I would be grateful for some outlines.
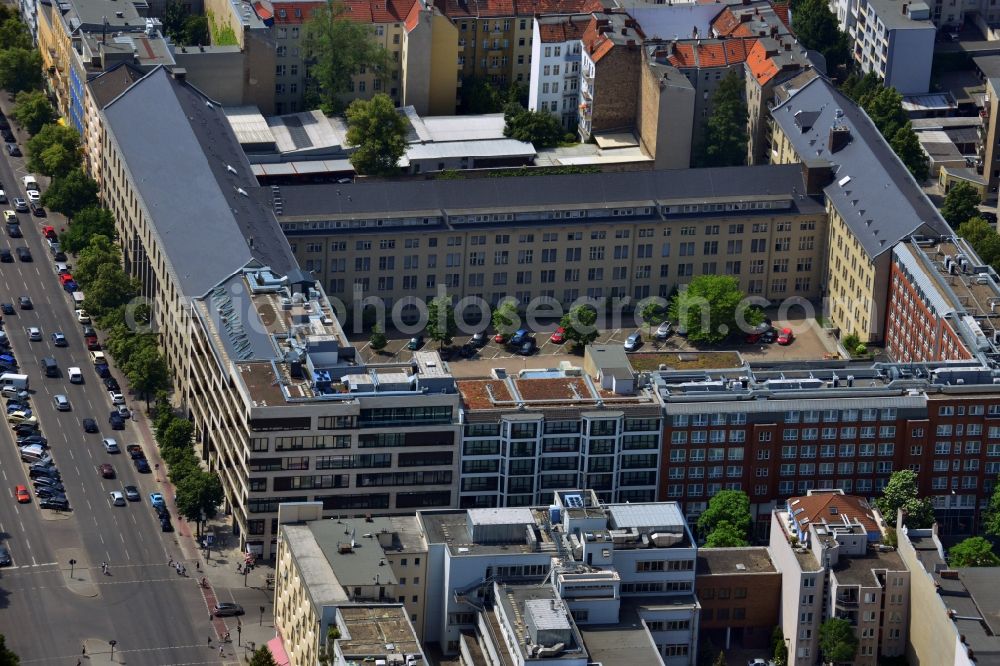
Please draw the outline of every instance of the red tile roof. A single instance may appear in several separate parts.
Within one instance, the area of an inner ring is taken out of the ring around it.
[[[768,56],[766,51],[762,44],[758,42],[752,48],[746,60],[746,64],[757,83],[762,86],[767,84],[779,71],[779,69],[772,58]]]
[[[416,28],[419,22],[420,11],[422,6],[420,2],[413,2],[413,3],[405,19],[405,27],[407,31],[411,31]]]
[[[584,47],[587,51],[592,61],[596,63],[605,55],[611,51],[614,45],[611,39],[606,36],[599,30],[597,18],[592,18],[581,38]]]
[[[749,52],[757,41],[755,38],[732,38],[732,39],[697,42],[687,42],[674,45],[672,54],[667,58],[670,64],[679,68],[711,68],[737,64],[746,61]]]
[[[815,492],[807,496],[789,498],[788,505],[794,518],[801,525],[827,523],[843,523],[843,516],[859,521],[867,532],[881,532],[871,507],[865,499],[857,496],[840,494],[835,492]]]
[[[557,23],[540,24],[539,29],[540,36],[543,43],[557,43],[582,39],[588,24],[585,20],[575,20],[568,18]]]
[[[740,21],[728,6],[711,22],[712,27],[720,37],[725,37],[731,35],[734,30],[740,25]]]
[[[785,26],[791,31],[791,27],[789,11],[789,5],[786,3],[772,3],[771,5],[774,12]]]

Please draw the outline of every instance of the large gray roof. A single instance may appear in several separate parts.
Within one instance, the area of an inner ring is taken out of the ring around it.
[[[834,181],[824,189],[827,198],[847,223],[869,256],[876,257],[892,248],[897,241],[913,234],[954,235],[951,230],[866,114],[823,77],[816,77],[795,92],[784,102],[772,110],[772,115],[792,143],[801,160],[828,160],[834,167]],[[851,138],[845,147],[832,154],[828,148],[830,130],[835,125],[848,127]]]
[[[613,206],[627,202],[724,198],[750,199],[768,195],[786,195],[805,192],[800,165],[770,165],[766,166],[630,172],[452,180],[429,180],[393,182],[360,182],[349,184],[282,186],[283,217],[319,217],[323,215],[368,214],[383,212],[398,213],[409,211],[518,208],[569,205]],[[821,205],[809,197],[797,198],[795,203],[800,211],[822,211]]]
[[[157,67],[104,108],[105,125],[118,144],[123,159],[150,216],[160,244],[185,296],[200,297],[248,264],[265,264],[281,275],[298,267],[271,210],[259,204],[254,190],[259,189],[247,161],[220,108],[188,84],[173,78],[164,67]]]

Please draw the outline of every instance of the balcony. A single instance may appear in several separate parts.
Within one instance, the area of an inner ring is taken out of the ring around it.
[[[573,52],[568,49],[564,56],[564,62],[577,62],[581,61],[581,56],[580,52]]]

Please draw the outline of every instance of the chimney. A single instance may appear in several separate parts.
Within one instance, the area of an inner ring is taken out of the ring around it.
[[[851,139],[851,134],[849,128],[845,126],[835,126],[831,127],[829,135],[828,147],[831,153],[837,153],[848,145]]]
[[[698,39],[699,35],[699,31],[697,26],[693,26],[692,33],[692,39]]]
[[[901,12],[903,16],[907,15],[908,5],[908,3],[903,3],[901,7]]]
[[[791,50],[791,44],[787,42],[786,42],[782,45],[784,45],[784,49],[786,52],[790,52]]]
[[[186,81],[186,69],[179,67],[174,67],[171,71],[171,75],[175,80],[182,81]]]
[[[802,162],[803,180],[805,184],[806,194],[809,196],[821,196],[824,188],[832,182],[833,178],[832,166],[828,161],[822,160],[812,160]]]

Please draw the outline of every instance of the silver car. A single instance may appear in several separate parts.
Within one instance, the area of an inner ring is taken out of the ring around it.
[[[102,441],[106,452],[111,453],[120,453],[120,449],[117,441],[113,438],[104,438]]]
[[[58,411],[71,411],[71,406],[67,396],[60,394],[56,394],[53,399],[55,406]]]

